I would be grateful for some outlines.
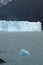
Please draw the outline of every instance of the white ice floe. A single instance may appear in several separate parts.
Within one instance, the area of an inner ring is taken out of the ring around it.
[[[7,32],[12,31],[24,31],[22,32],[27,31],[41,31],[41,24],[38,20],[38,22],[34,22],[24,21],[10,21],[0,20],[0,31],[9,31]]]
[[[19,53],[19,55],[24,56],[30,55],[30,52],[24,49],[21,49]]]

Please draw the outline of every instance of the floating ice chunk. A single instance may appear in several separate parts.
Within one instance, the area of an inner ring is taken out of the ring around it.
[[[20,49],[22,50],[18,53],[22,56],[25,56],[30,55],[30,52],[24,49]]]

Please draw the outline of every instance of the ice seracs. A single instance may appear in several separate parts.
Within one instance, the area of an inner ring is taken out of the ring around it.
[[[19,32],[17,31],[21,32],[22,30],[22,32],[29,31],[41,31],[41,24],[38,20],[38,22],[34,22],[24,21],[7,21],[3,20],[1,21],[0,19],[0,31],[7,31],[9,32],[12,31],[10,32],[15,31]]]

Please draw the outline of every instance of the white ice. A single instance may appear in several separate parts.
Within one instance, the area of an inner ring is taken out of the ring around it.
[[[0,20],[0,31],[6,31],[11,32],[16,31],[14,32],[19,31],[24,31],[22,32],[27,31],[41,31],[41,24],[38,20],[38,22],[34,22],[24,21],[10,21]]]
[[[24,56],[30,55],[30,52],[24,49],[20,49],[22,50],[19,52],[19,55]]]

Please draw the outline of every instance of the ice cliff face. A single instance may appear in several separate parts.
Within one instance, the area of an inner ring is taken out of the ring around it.
[[[13,32],[13,31],[18,32],[22,32],[26,31],[24,32],[28,31],[26,32],[31,31],[41,31],[41,23],[39,22],[35,22],[23,21],[3,21],[5,20],[1,21],[0,19],[0,31],[4,31]]]

